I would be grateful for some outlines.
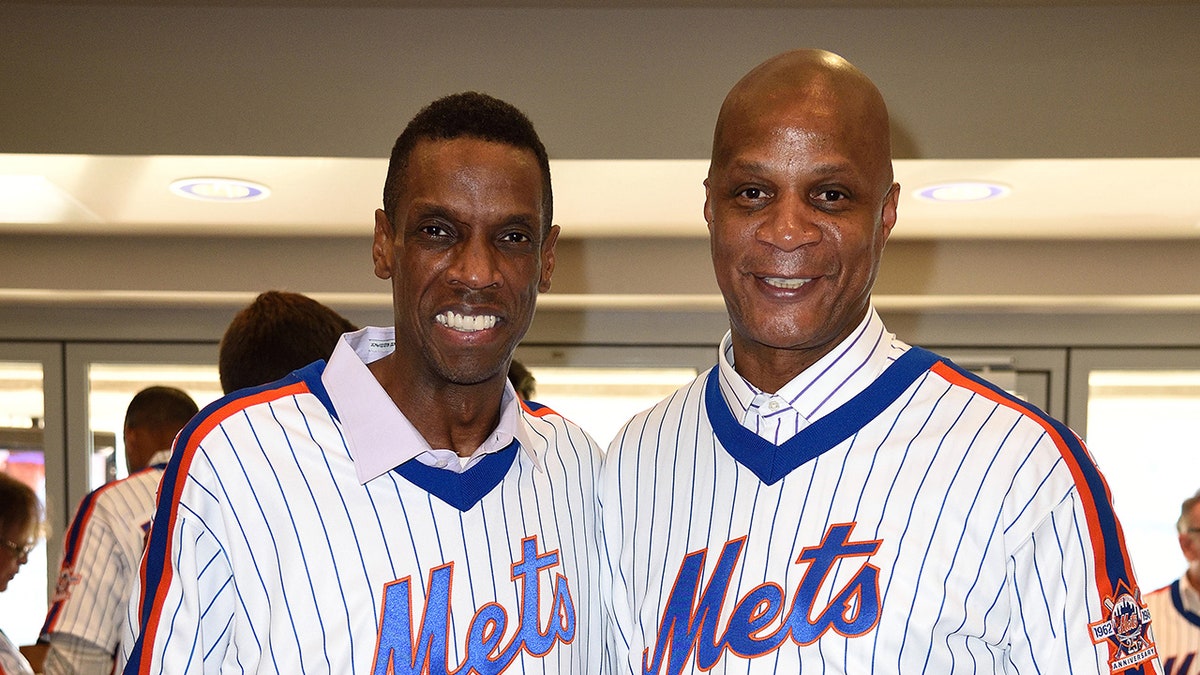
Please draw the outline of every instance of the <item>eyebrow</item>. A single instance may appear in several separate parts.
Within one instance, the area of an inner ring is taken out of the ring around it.
[[[440,218],[455,223],[461,223],[465,222],[444,206],[440,204],[421,202],[415,202],[411,205],[415,208],[414,212],[418,220],[433,217]],[[536,213],[524,213],[518,212],[506,216],[502,222],[502,226],[522,225],[534,229],[539,229],[542,221]]]

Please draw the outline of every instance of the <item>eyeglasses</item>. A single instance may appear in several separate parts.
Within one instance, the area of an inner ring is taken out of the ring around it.
[[[5,548],[17,559],[27,557],[30,552],[37,546],[37,540],[21,545],[13,542],[7,539],[0,539],[0,544]]]

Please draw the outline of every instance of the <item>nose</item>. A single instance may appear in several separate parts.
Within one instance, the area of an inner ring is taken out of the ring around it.
[[[756,240],[786,252],[820,241],[822,236],[820,228],[811,217],[810,207],[802,197],[786,191],[769,208],[764,214],[765,218],[756,232]]]
[[[469,237],[456,247],[448,273],[450,282],[463,285],[476,290],[499,284],[502,279],[498,265],[497,253],[492,245],[482,237]]]

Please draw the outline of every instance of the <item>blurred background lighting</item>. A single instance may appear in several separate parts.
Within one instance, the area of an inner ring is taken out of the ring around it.
[[[1000,184],[974,181],[963,181],[959,182],[942,183],[929,186],[919,189],[916,193],[917,197],[928,201],[939,202],[977,202],[999,198],[1010,194],[1011,188]]]
[[[246,180],[226,178],[201,177],[182,179],[174,182],[169,186],[172,193],[187,198],[205,201],[228,202],[244,202],[261,200],[269,196],[270,191],[266,186]]]

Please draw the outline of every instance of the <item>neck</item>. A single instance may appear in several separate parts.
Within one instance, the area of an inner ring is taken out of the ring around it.
[[[498,377],[477,384],[463,385],[445,382],[430,383],[419,381],[410,370],[399,368],[390,355],[370,364],[369,368],[394,403],[432,448],[450,449],[461,457],[469,457],[479,448],[499,424],[501,405],[506,379],[503,373]]]

